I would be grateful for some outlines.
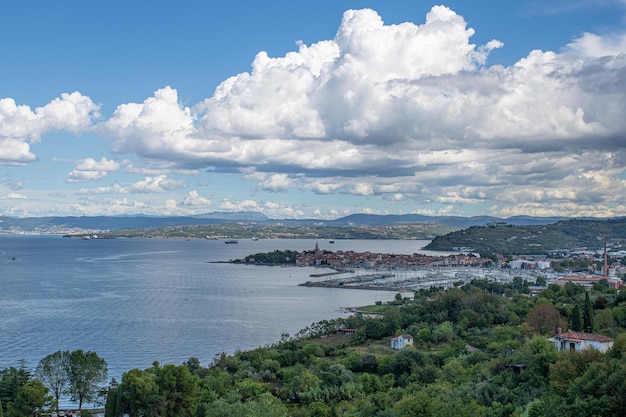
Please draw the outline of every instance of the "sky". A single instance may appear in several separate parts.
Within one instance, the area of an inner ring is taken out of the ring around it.
[[[626,0],[498,0],[431,2],[418,0],[354,1],[350,0],[209,2],[200,0],[146,1],[25,0],[0,2],[0,215],[19,217],[122,215],[193,215],[216,212],[255,211],[276,219],[308,218],[333,219],[356,213],[450,215],[607,217],[626,216]]]

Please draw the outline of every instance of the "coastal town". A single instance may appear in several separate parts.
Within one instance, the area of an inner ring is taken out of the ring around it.
[[[436,256],[420,254],[386,254],[382,253],[321,250],[317,244],[314,250],[297,253],[295,265],[300,266],[328,268],[328,272],[312,274],[312,280],[300,284],[306,286],[404,291],[413,291],[434,286],[439,287],[449,287],[458,283],[465,283],[477,279],[499,282],[512,282],[516,277],[533,284],[528,288],[531,294],[538,293],[552,283],[563,286],[569,282],[587,287],[597,284],[619,289],[623,284],[622,277],[626,271],[626,266],[621,263],[624,254],[618,253],[580,251],[568,254],[568,258],[584,262],[588,267],[583,271],[557,267],[566,258],[549,258],[545,256],[529,256],[507,257],[497,254],[490,257],[482,257],[471,252]]]

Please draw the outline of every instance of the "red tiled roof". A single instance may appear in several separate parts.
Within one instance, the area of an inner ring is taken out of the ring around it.
[[[570,331],[555,335],[555,338],[571,340],[577,340],[582,341],[584,340],[598,342],[611,342],[614,340],[607,336],[591,333],[578,332],[569,330]]]

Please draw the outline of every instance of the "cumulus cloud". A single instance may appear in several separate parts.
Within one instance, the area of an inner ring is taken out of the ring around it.
[[[168,179],[166,175],[159,175],[161,176],[147,177],[128,186],[123,186],[119,184],[114,184],[110,186],[106,186],[93,188],[83,188],[75,192],[75,194],[80,195],[105,194],[143,194],[156,193],[158,194],[186,187],[187,185],[185,181]]]
[[[256,201],[248,199],[239,202],[228,199],[224,199],[220,205],[220,210],[237,212],[238,211],[262,211]]]
[[[287,174],[282,173],[280,174],[273,174],[268,178],[264,180],[259,183],[259,188],[265,190],[276,192],[285,192],[292,186],[292,181]]]
[[[12,164],[21,165],[36,160],[35,154],[31,153],[29,143],[38,142],[43,134],[53,131],[67,131],[77,134],[91,128],[94,120],[98,117],[100,105],[96,104],[88,97],[78,92],[64,94],[42,107],[38,107],[33,110],[29,106],[19,105],[11,98],[0,98],[0,164]]]
[[[205,197],[201,196],[196,190],[192,190],[185,196],[182,202],[182,206],[198,206],[207,207],[211,205],[211,201]]]
[[[0,137],[0,164],[5,165],[22,165],[36,160],[36,156],[30,150],[30,145],[22,140],[11,138]]]
[[[534,203],[566,210],[578,202],[589,202],[589,210],[607,213],[604,206],[618,210],[626,159],[626,34],[608,36],[586,33],[559,51],[534,50],[511,66],[488,65],[490,51],[507,46],[495,39],[478,46],[471,42],[474,31],[462,17],[446,6],[434,6],[421,24],[408,22],[389,26],[373,9],[346,11],[334,38],[307,45],[299,41],[296,50],[275,58],[262,51],[253,59],[251,71],[235,75],[218,85],[212,96],[193,106],[182,105],[174,88],[164,87],[142,102],[119,105],[110,119],[99,124],[97,129],[113,138],[115,152],[136,154],[156,167],[145,180],[127,188],[130,193],[159,192],[184,186],[166,179],[158,168],[189,170],[207,168],[241,173],[243,179],[256,182],[259,191],[284,192],[294,187],[319,194],[343,193],[360,196],[383,196],[388,202],[432,202],[443,206],[491,202],[494,214],[505,214],[511,204],[534,211]],[[58,129],[81,131],[97,109],[89,99],[75,92],[34,111],[20,107],[10,100],[0,102],[0,118],[11,121],[0,132],[0,139],[8,143],[0,152],[0,162],[25,163],[35,159],[23,137],[35,142],[44,131]],[[269,210],[253,201],[222,201],[223,210]],[[67,178],[78,182],[96,178],[107,170],[77,170]]]
[[[65,182],[80,182],[98,180],[107,176],[109,172],[117,171],[121,166],[118,162],[102,157],[99,162],[92,158],[87,158],[81,161],[68,175]]]
[[[158,159],[167,159],[164,154],[172,152],[173,156],[180,155],[193,159],[195,142],[192,137],[195,131],[193,123],[194,119],[189,109],[179,104],[177,91],[169,86],[155,92],[154,96],[147,99],[142,103],[131,103],[118,106],[112,117],[99,126],[104,132],[116,138],[114,146],[114,152],[136,153]]]
[[[165,174],[153,177],[145,177],[144,180],[139,181],[128,187],[129,193],[161,193],[177,189],[186,187],[186,183],[181,180],[175,180],[169,179]]]

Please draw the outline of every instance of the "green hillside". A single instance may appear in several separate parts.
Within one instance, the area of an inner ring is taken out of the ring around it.
[[[604,220],[582,220],[574,219],[547,225],[517,226],[501,223],[496,223],[484,226],[475,226],[436,237],[425,249],[432,250],[450,251],[459,248],[470,248],[474,251],[480,252],[485,251],[506,254],[547,254],[562,249],[586,248],[590,250],[599,250],[603,248],[605,242],[613,249],[620,249],[626,237],[626,218],[617,218]]]

